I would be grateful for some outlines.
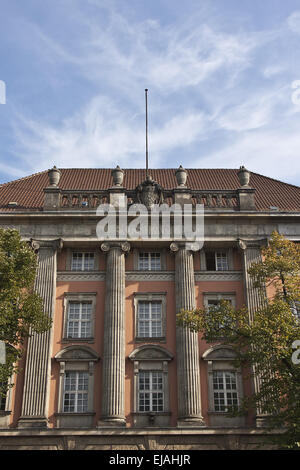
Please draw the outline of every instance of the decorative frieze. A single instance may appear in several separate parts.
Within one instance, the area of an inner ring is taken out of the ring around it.
[[[138,271],[127,271],[125,274],[126,281],[132,281],[136,282],[147,281],[175,281],[175,272],[171,271],[146,272]],[[67,282],[98,281],[105,281],[106,276],[105,271],[97,272],[75,272],[61,271],[57,273],[57,282]],[[195,282],[211,281],[213,282],[243,281],[243,275],[242,271],[233,271],[209,273],[201,271],[195,271]]]

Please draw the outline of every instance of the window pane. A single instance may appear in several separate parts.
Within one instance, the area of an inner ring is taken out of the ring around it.
[[[64,379],[64,386],[63,409],[64,412],[84,412],[88,410],[88,373],[84,372],[66,372]]]
[[[82,270],[82,267],[83,253],[72,253],[72,259],[71,270]]]
[[[138,411],[163,411],[164,407],[163,392],[163,376],[161,372],[139,372],[139,389],[138,393],[139,403]]]
[[[94,253],[84,253],[84,270],[87,271],[94,270]]]
[[[226,412],[229,406],[238,406],[237,382],[236,377],[236,373],[227,371],[214,371],[213,374],[214,405],[215,411],[221,411]]]
[[[139,270],[148,270],[149,268],[149,253],[139,253]]]
[[[138,301],[138,336],[143,337],[161,337],[163,333],[162,332],[162,305],[161,301]]]
[[[151,258],[151,270],[160,270],[161,268],[161,260],[160,253],[152,253],[150,254]]]
[[[92,302],[68,302],[68,310],[67,333],[67,337],[72,338],[84,338],[91,337],[91,330],[92,322],[91,324],[92,310]]]
[[[215,257],[215,253],[213,252],[207,252],[205,253],[206,261],[206,269],[209,271],[214,271],[216,270]]]
[[[161,268],[161,257],[160,253],[150,252],[140,252],[139,255],[139,260],[138,269],[141,270],[160,270]]]
[[[219,271],[223,271],[228,270],[227,254],[224,252],[216,252],[216,270]]]

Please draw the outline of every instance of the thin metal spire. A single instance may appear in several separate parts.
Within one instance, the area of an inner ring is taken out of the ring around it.
[[[148,175],[148,101],[147,97],[148,89],[145,89],[145,96],[146,114],[146,179]]]

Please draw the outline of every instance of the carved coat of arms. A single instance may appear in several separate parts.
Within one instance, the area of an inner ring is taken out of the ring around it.
[[[153,205],[158,204],[162,204],[164,199],[163,196],[163,188],[156,182],[152,179],[150,175],[147,175],[146,180],[142,183],[136,188],[136,198],[138,203],[145,205],[149,210]]]

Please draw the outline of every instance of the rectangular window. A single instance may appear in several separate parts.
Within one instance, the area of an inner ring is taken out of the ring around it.
[[[72,255],[71,271],[90,271],[94,270],[95,260],[95,258],[94,253],[90,252],[73,252]]]
[[[206,259],[206,269],[209,271],[225,271],[229,269],[228,266],[228,257],[226,252],[213,251],[211,252],[207,252],[205,253]]]
[[[140,372],[138,380],[139,380],[139,390],[138,394],[139,400],[139,408],[138,408],[140,412],[158,412],[163,411],[164,407],[163,390],[163,374],[160,372],[150,372]]]
[[[156,271],[161,270],[161,258],[160,253],[154,252],[140,252],[139,255],[138,269],[141,270],[147,270]]]
[[[138,303],[138,337],[163,337],[162,328],[162,301],[149,301],[139,300]]]
[[[68,301],[67,324],[67,338],[91,338],[92,313],[92,302],[82,302]]]
[[[64,386],[63,409],[64,412],[84,412],[88,411],[88,372],[66,372],[64,378]]]
[[[220,300],[222,299],[209,299],[207,300],[208,310],[210,315],[213,315],[214,310],[218,308],[220,304]],[[223,320],[216,325],[220,330],[218,337],[221,337],[222,335],[222,327],[223,329],[226,325],[229,326],[232,318],[224,317],[224,320]],[[232,300],[227,298],[228,299],[223,299],[225,300],[231,304],[232,304]]]
[[[235,372],[215,371],[213,373],[213,383],[214,405],[214,410],[221,412],[227,412],[229,406],[238,406],[237,380]]]

